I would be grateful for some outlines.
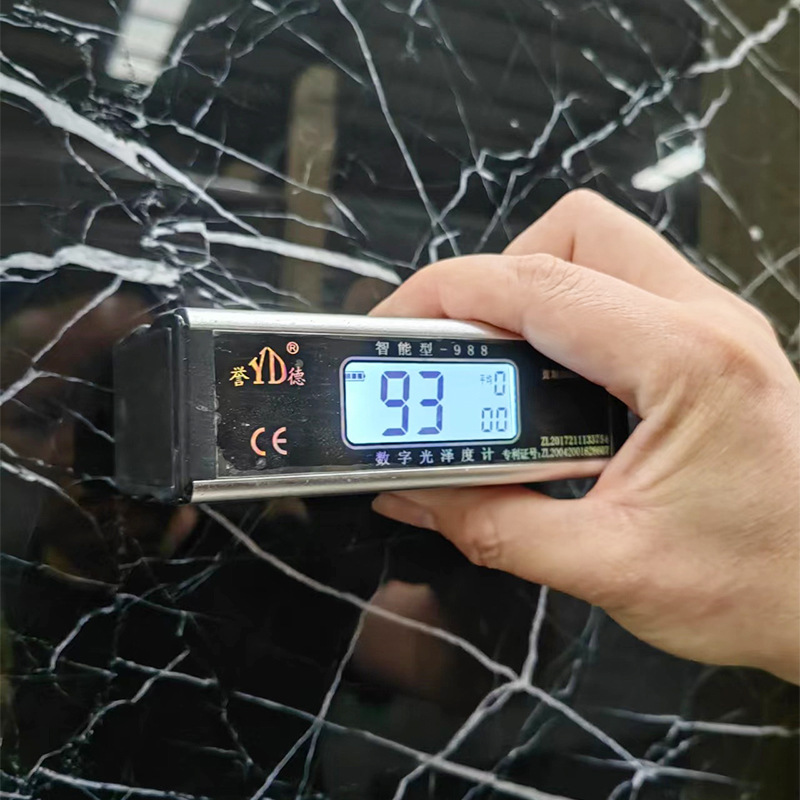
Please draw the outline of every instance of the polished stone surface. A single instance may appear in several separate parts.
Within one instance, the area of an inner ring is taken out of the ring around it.
[[[597,609],[552,591],[473,566],[439,536],[375,517],[365,496],[172,508],[124,497],[114,489],[110,346],[125,333],[175,304],[363,313],[416,269],[450,255],[499,250],[570,188],[591,186],[663,230],[703,271],[766,311],[791,354],[798,348],[798,1],[694,0],[572,2],[568,0],[194,0],[41,0],[2,3],[2,225],[2,798],[192,798],[660,798],[797,798],[797,689],[757,671],[708,667],[666,656],[635,640]],[[644,173],[673,152],[690,175],[658,191],[664,165]],[[550,486],[564,497],[586,489],[580,482]]]

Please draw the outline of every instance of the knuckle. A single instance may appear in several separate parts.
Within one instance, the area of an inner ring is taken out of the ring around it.
[[[718,294],[713,301],[700,301],[697,308],[702,309],[713,318],[717,318],[724,324],[739,326],[746,323],[754,327],[752,329],[766,333],[773,339],[778,340],[778,336],[772,323],[767,314],[745,299],[727,290],[721,289],[722,295]]]
[[[753,305],[739,298],[737,298],[745,312],[754,323],[761,329],[768,333],[773,337],[777,339],[777,334],[772,323],[766,314]]]
[[[701,321],[695,320],[686,328],[681,338],[681,345],[672,352],[672,375],[682,375],[683,384],[695,394],[702,387],[714,392],[719,391],[721,387],[734,391],[750,392],[763,390],[776,379],[771,359],[765,359],[761,353],[760,337],[753,337],[750,328],[734,328],[728,324],[723,324],[710,318]]]
[[[568,192],[568,193],[558,200],[554,207],[560,212],[572,214],[582,211],[587,211],[609,203],[602,195],[588,188],[578,188]]]
[[[497,569],[501,567],[505,550],[503,537],[493,516],[479,505],[469,512],[464,522],[459,543],[460,548],[469,561],[478,566]]]
[[[707,355],[708,362],[713,366],[712,373],[720,376],[731,377],[739,375],[756,377],[762,374],[761,361],[751,343],[745,338],[721,326],[704,324],[701,328],[701,343]]]

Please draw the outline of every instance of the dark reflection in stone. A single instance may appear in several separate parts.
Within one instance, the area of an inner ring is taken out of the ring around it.
[[[110,349],[115,341],[167,308],[185,305],[364,313],[404,278],[433,259],[500,249],[571,187],[590,185],[663,229],[700,268],[765,311],[791,353],[798,347],[797,4],[671,0],[662,3],[478,2],[263,2],[47,0],[3,3],[2,338],[2,796],[25,798],[436,798],[492,796],[531,798],[797,798],[797,690],[755,671],[711,668],[665,656],[631,638],[600,611],[560,594],[472,566],[439,536],[376,518],[364,497],[169,507],[124,497],[114,487]],[[704,163],[665,191],[649,191],[643,170],[681,150]],[[564,497],[586,490],[576,482],[546,487]]]

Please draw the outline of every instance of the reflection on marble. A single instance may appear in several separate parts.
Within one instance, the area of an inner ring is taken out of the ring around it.
[[[375,517],[363,496],[172,508],[125,498],[113,488],[110,347],[125,333],[175,304],[363,313],[418,267],[455,254],[497,250],[573,186],[592,186],[663,230],[702,270],[766,311],[790,353],[798,347],[798,1],[682,0],[577,3],[566,0],[157,0],[24,0],[3,3],[2,336],[2,798],[474,798],[795,798],[799,795],[797,690],[756,671],[707,667],[666,656],[634,640],[601,612],[563,595],[472,566],[438,536]],[[548,487],[565,496],[587,489],[579,482]]]

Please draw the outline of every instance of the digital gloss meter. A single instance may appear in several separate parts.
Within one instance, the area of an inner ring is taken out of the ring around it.
[[[457,321],[185,308],[166,314],[117,345],[114,353],[116,476],[122,490],[176,502],[366,492],[439,486],[518,483],[597,475],[628,433],[626,408],[606,391],[544,357],[524,341],[485,326]]]

